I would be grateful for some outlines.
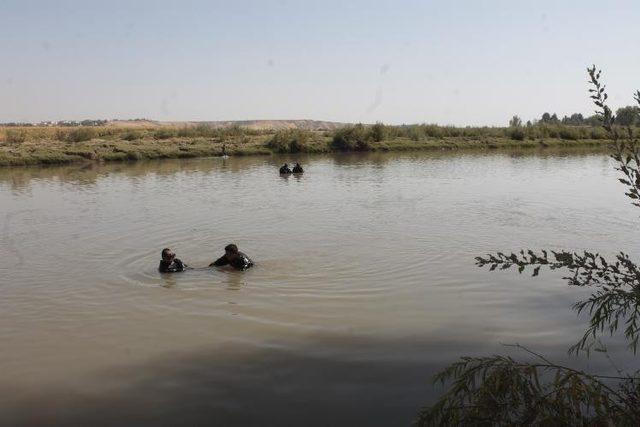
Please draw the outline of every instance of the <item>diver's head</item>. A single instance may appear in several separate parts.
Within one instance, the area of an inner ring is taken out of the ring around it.
[[[235,257],[237,256],[239,251],[237,246],[234,244],[228,244],[225,248],[225,253],[227,257]]]
[[[163,260],[168,261],[170,261],[174,259],[175,257],[175,253],[169,248],[165,248],[164,250],[163,248],[161,255]]]
[[[289,166],[288,163],[285,163],[283,167],[288,167]]]

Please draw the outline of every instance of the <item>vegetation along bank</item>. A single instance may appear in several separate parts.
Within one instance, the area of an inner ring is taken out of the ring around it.
[[[432,125],[414,125],[392,126],[379,123],[372,125],[347,125],[330,130],[282,129],[278,130],[258,129],[237,126],[215,127],[208,124],[137,127],[98,125],[86,126],[0,126],[0,166],[10,166],[99,161],[121,161],[146,159],[221,156],[223,145],[229,155],[268,155],[274,153],[316,153],[362,151],[385,151],[481,149],[563,146],[603,146],[610,142],[608,134],[599,127],[587,124],[577,125],[554,122],[523,123],[513,119],[510,127],[456,127]]]

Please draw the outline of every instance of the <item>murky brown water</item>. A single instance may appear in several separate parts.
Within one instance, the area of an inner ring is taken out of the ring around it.
[[[492,251],[531,248],[591,249],[608,255],[622,249],[636,256],[640,226],[638,211],[627,202],[608,157],[601,153],[437,153],[302,157],[307,172],[302,178],[277,176],[277,165],[286,158],[239,158],[0,170],[0,343],[0,424],[66,425],[71,424],[114,425],[405,425],[438,391],[429,384],[431,374],[460,355],[502,351],[500,343],[519,342],[556,357],[565,357],[566,348],[576,340],[584,325],[569,308],[581,292],[567,287],[557,273],[533,279],[511,273],[489,273],[474,266],[474,257]],[[170,246],[191,266],[205,266],[219,255],[227,242],[235,242],[256,261],[256,267],[244,273],[199,270],[163,277],[156,271],[161,248]]]

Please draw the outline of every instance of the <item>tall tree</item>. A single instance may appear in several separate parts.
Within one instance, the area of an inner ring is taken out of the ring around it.
[[[515,115],[510,119],[509,124],[509,126],[512,127],[521,127],[522,125],[522,121],[519,116]]]
[[[616,123],[622,126],[631,126],[640,125],[640,108],[637,106],[628,106],[619,108],[616,112]]]

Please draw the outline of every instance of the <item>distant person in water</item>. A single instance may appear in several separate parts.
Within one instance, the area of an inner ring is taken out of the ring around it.
[[[158,268],[161,273],[165,273],[180,272],[184,271],[188,267],[180,259],[176,258],[175,254],[170,248],[166,248],[162,250],[161,256],[162,258]]]
[[[295,174],[301,174],[305,171],[303,169],[299,163],[296,163],[292,171]]]
[[[229,265],[238,270],[245,270],[253,266],[253,262],[247,255],[237,249],[239,248],[234,244],[230,244],[225,247],[225,254],[214,262],[210,264],[210,267],[219,267]]]
[[[291,174],[292,172],[287,163],[286,163],[280,168],[279,173],[282,174]]]
[[[223,157],[227,156],[226,149],[226,144],[223,144],[222,147],[222,155]]]

